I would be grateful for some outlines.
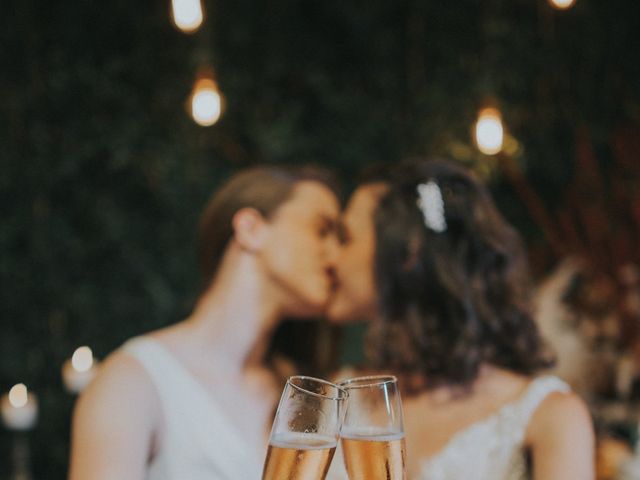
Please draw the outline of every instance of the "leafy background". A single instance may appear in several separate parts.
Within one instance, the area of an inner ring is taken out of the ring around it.
[[[539,275],[556,262],[540,229],[495,160],[476,153],[469,133],[478,110],[487,100],[498,104],[514,140],[513,155],[520,170],[551,212],[574,175],[576,129],[587,131],[602,166],[611,161],[610,137],[619,126],[639,122],[640,57],[636,45],[640,19],[636,0],[579,0],[574,8],[560,13],[541,0],[380,1],[206,0],[206,26],[194,35],[184,35],[171,27],[168,0],[5,1],[0,16],[0,210],[0,392],[21,381],[38,393],[41,406],[40,422],[30,437],[35,478],[60,479],[66,475],[71,397],[61,388],[60,367],[78,345],[89,344],[101,358],[130,336],[176,321],[189,311],[195,295],[194,225],[201,207],[218,183],[239,168],[259,162],[317,162],[336,169],[349,185],[359,169],[375,161],[394,161],[412,154],[447,155],[472,166],[489,181],[503,212],[525,235]],[[203,65],[213,66],[227,105],[222,120],[211,128],[198,127],[187,115],[186,104],[196,74]],[[12,433],[0,429],[0,478],[8,478]],[[358,358],[354,342],[347,342],[346,359]]]

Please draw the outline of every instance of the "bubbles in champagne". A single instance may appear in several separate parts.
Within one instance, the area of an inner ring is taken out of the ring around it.
[[[404,480],[406,475],[405,470],[406,459],[404,433],[399,433],[376,436],[355,436],[349,437],[344,435],[341,440],[345,464],[350,480]]]
[[[335,437],[308,433],[289,432],[282,434],[276,435],[271,439],[266,458],[263,473],[263,480],[321,480],[325,478],[335,451],[337,441]]]

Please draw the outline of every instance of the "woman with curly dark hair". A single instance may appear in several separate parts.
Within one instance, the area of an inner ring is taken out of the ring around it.
[[[546,479],[593,479],[593,430],[585,404],[558,378],[537,374],[553,363],[540,337],[530,311],[526,257],[518,234],[499,214],[486,188],[464,169],[448,161],[413,160],[396,168],[389,180],[369,182],[355,192],[345,214],[345,255],[352,249],[370,253],[368,261],[372,290],[358,297],[361,304],[354,307],[340,291],[350,289],[349,261],[337,261],[339,286],[332,317],[335,321],[350,321],[348,312],[374,312],[366,349],[376,369],[398,374],[403,392],[408,478],[436,480],[472,479],[477,480]]]

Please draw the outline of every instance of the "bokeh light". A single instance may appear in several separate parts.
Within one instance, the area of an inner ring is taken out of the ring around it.
[[[214,81],[207,78],[196,81],[191,99],[191,114],[195,122],[202,126],[210,126],[216,123],[220,117],[222,112],[222,98]]]
[[[78,348],[77,348],[72,356],[71,362],[74,369],[79,372],[84,372],[90,370],[94,363],[92,350],[87,346],[83,346]]]
[[[502,150],[504,139],[504,131],[501,114],[496,108],[486,108],[480,111],[475,127],[475,137],[476,143],[480,151],[487,155],[493,155],[498,153]]]
[[[172,16],[174,24],[181,30],[186,33],[193,33],[202,25],[204,17],[201,0],[172,0]]]
[[[565,10],[571,8],[576,2],[576,0],[550,0],[551,5],[555,8],[562,10]]]
[[[27,404],[28,400],[28,390],[25,384],[21,383],[15,385],[10,389],[9,394],[9,401],[12,406],[16,408],[22,408]]]

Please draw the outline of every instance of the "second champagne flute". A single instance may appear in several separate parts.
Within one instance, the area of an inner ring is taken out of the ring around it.
[[[341,441],[345,465],[350,480],[402,480],[406,479],[405,464],[405,444],[401,401],[396,378],[392,376],[368,376],[349,379],[338,384],[349,393],[349,402],[342,428]]]
[[[289,377],[283,392],[272,428],[262,478],[264,480],[324,480],[336,449],[348,395],[345,390],[332,383],[311,377],[301,376]]]

